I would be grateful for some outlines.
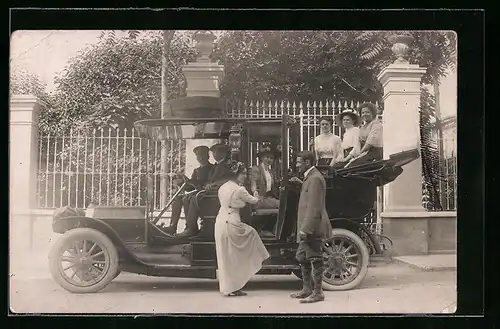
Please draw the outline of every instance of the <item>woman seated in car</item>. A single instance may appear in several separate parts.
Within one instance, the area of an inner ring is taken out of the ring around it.
[[[360,146],[361,146],[360,153],[353,161],[347,164],[350,167],[369,162],[371,162],[383,159],[383,127],[381,122],[377,118],[377,109],[375,105],[371,103],[364,103],[358,108],[360,109],[361,117],[364,123],[360,128],[359,134]]]
[[[335,135],[332,131],[333,121],[331,118],[326,117],[322,117],[320,120],[320,127],[321,133],[315,137],[312,147],[316,156],[317,161],[317,165],[328,165],[333,166],[337,161],[337,159],[342,152],[342,142],[339,136]]]
[[[346,163],[357,156],[360,152],[361,146],[360,147],[359,131],[360,131],[358,127],[361,120],[357,113],[350,109],[346,109],[337,115],[335,120],[336,124],[345,128],[344,134],[342,138],[342,153],[338,155],[337,162],[340,163]]]

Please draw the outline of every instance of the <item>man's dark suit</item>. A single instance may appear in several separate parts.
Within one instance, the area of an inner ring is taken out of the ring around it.
[[[324,177],[314,166],[310,171],[306,173],[301,189],[298,207],[297,226],[297,241],[299,242],[296,257],[301,266],[303,285],[302,291],[292,294],[292,298],[305,298],[302,302],[308,303],[320,301],[324,300],[324,295],[322,291],[323,267],[322,244],[325,238],[331,237],[332,233],[332,229],[325,206],[326,188],[326,183]]]
[[[232,173],[230,168],[229,161],[225,160],[221,162],[216,164],[208,180],[209,184],[219,185],[219,186],[223,184],[228,181],[232,177]]]
[[[302,241],[299,232],[306,233],[310,241],[315,240],[323,240],[323,239],[331,236],[332,230],[326,209],[326,205],[325,201],[326,195],[326,183],[322,174],[321,174],[314,166],[304,179],[302,186],[298,205],[297,224],[297,242],[301,243]]]
[[[178,222],[180,217],[183,206],[186,217],[189,212],[190,204],[192,199],[196,192],[192,192],[183,196],[180,195],[172,201],[172,209],[171,222],[169,227],[165,231],[168,233],[172,234],[176,233],[177,229]],[[211,175],[214,169],[214,164],[208,163],[193,170],[191,178],[188,182],[194,186],[194,187],[189,186],[186,190],[188,191],[199,190],[203,189],[205,185],[209,182],[210,175]]]
[[[220,186],[226,182],[232,177],[232,173],[229,165],[229,161],[222,161],[214,166],[213,170],[209,176],[207,185],[207,189],[212,191],[217,190]],[[186,219],[186,230],[192,235],[198,233],[198,226],[197,222],[199,217],[200,217],[199,210],[194,204],[196,202],[195,198],[191,198],[189,208]]]
[[[211,163],[207,163],[207,164],[194,169],[192,176],[189,182],[190,183],[194,185],[196,190],[200,190],[210,181],[210,177],[213,171],[215,166]]]

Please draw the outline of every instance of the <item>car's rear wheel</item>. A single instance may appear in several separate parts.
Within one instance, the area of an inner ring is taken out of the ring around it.
[[[56,282],[67,291],[74,293],[91,293],[99,291],[108,285],[119,273],[119,257],[117,249],[109,238],[104,234],[96,230],[88,228],[78,228],[66,232],[54,245],[50,251],[49,260],[51,274]]]
[[[351,231],[344,229],[333,229],[331,238],[326,241],[323,252],[325,263],[325,270],[323,276],[323,289],[334,291],[348,290],[352,289],[359,285],[367,274],[369,261],[369,252],[365,243],[358,235]]]

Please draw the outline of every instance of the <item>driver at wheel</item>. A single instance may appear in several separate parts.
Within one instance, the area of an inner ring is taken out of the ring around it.
[[[232,172],[229,165],[229,150],[227,146],[223,144],[215,144],[210,149],[216,162],[211,174],[205,187],[206,190],[215,190],[230,179],[232,176]],[[197,235],[199,231],[198,224],[198,219],[200,216],[198,207],[196,205],[196,197],[191,197],[186,217],[186,228],[182,233],[175,235],[179,237],[192,237]]]
[[[170,223],[170,225],[163,231],[169,234],[175,234],[177,231],[178,222],[180,218],[182,207],[184,207],[184,211],[187,217],[189,209],[190,203],[197,191],[202,190],[207,183],[214,168],[214,165],[209,162],[209,148],[206,146],[198,146],[193,149],[193,151],[200,166],[194,170],[190,179],[185,182],[191,186],[186,186],[186,193],[183,195],[178,195],[173,201],[171,207],[172,213]]]

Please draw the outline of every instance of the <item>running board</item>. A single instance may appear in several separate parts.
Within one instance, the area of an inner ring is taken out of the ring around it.
[[[300,269],[298,264],[296,265],[263,265],[262,269],[256,274],[263,275],[261,274],[278,275],[285,275],[289,274],[294,270]]]
[[[150,276],[163,277],[190,278],[195,278],[216,279],[216,271],[215,267],[198,266],[186,265],[173,265],[168,264],[162,265],[155,265],[149,264],[145,266],[143,265],[129,264],[125,264],[121,266],[121,271],[127,272]]]
[[[263,264],[262,269],[298,269],[299,267],[298,263],[297,265],[290,264],[292,265],[264,265]]]
[[[127,272],[150,276],[163,277],[190,278],[195,278],[216,279],[216,266],[203,266],[181,265],[169,265],[171,264],[159,265],[147,264],[146,266],[134,264],[122,264],[121,268],[123,272]],[[268,265],[263,267],[257,274],[262,275],[288,275],[294,270],[300,269],[298,265]]]

